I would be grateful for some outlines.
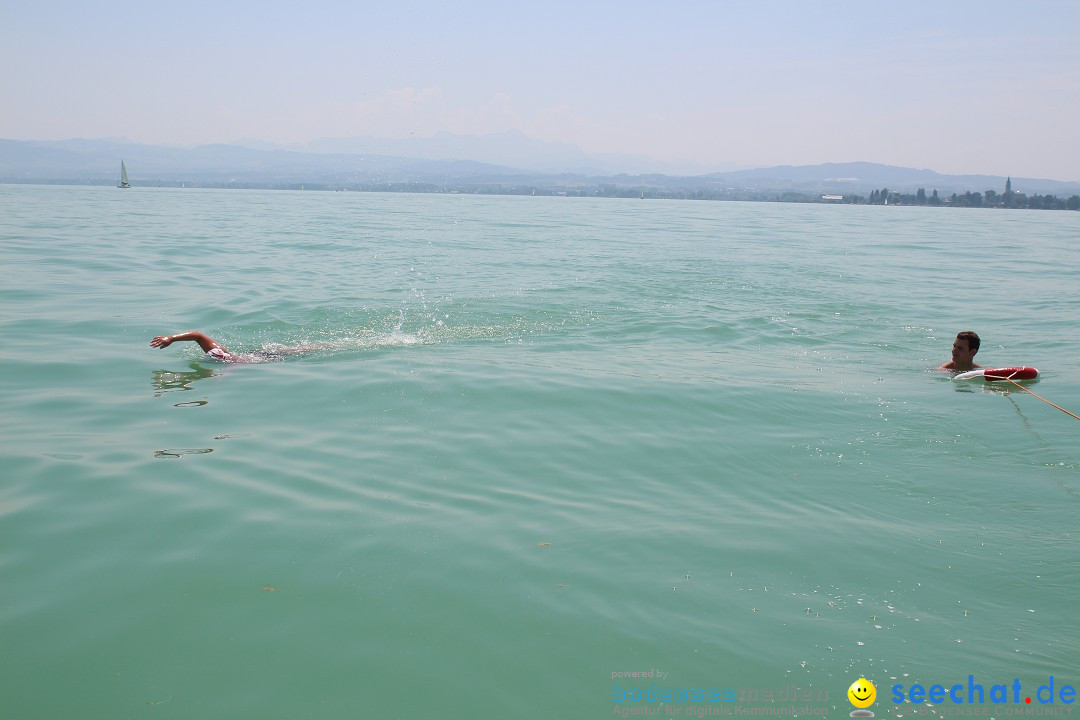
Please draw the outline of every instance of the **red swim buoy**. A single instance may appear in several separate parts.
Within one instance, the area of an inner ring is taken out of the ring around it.
[[[1029,380],[1036,379],[1040,373],[1035,367],[1019,366],[1015,367],[992,369],[985,369],[983,375],[985,380],[989,382],[1003,380],[1010,378],[1014,380]]]
[[[969,379],[982,377],[987,382],[1014,380],[1033,380],[1038,378],[1039,372],[1035,367],[1021,366],[1015,367],[1001,368],[982,368],[968,372],[962,373],[954,377],[954,379]]]

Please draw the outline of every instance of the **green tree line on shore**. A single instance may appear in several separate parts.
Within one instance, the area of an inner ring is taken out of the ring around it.
[[[915,194],[892,192],[886,189],[873,191],[868,199],[864,201],[860,196],[851,196],[851,202],[855,203],[930,206],[974,207],[1022,209],[1080,210],[1080,196],[1074,195],[1068,198],[1060,198],[1053,195],[1029,195],[1019,192],[1007,191],[1002,194],[990,189],[982,193],[969,191],[962,194],[954,193],[943,200],[935,189],[928,198],[924,189],[920,187]]]

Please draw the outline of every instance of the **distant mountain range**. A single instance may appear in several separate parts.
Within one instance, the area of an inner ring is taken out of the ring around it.
[[[692,197],[697,191],[739,197],[741,193],[805,193],[866,194],[883,188],[912,194],[919,188],[943,194],[1004,190],[1006,177],[942,175],[933,171],[862,162],[672,174],[659,173],[657,162],[643,158],[586,155],[575,146],[532,140],[517,132],[475,137],[447,135],[409,141],[362,138],[316,141],[301,147],[271,147],[253,142],[186,148],[137,144],[111,140],[26,141],[0,140],[0,182],[104,184],[115,183],[121,159],[125,160],[132,185],[200,185],[262,187],[283,187],[305,184],[309,187],[371,189],[417,184],[450,189],[529,187],[570,190],[600,186],[662,191]],[[1012,177],[1013,190],[1029,194],[1052,194],[1060,197],[1080,194],[1080,182]]]
[[[532,172],[594,176],[643,173],[677,175],[698,175],[721,170],[739,169],[734,163],[712,166],[690,163],[666,163],[643,156],[619,155],[589,155],[575,145],[533,139],[518,131],[511,130],[503,133],[474,136],[440,133],[428,138],[391,139],[370,137],[352,137],[337,139],[321,139],[302,145],[275,147],[260,143],[239,141],[235,144],[264,149],[281,149],[328,154],[358,154],[436,160],[468,160],[487,164],[526,169]]]

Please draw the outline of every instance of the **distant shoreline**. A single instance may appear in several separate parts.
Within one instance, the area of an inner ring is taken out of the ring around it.
[[[600,184],[575,187],[555,187],[529,184],[515,185],[479,184],[475,185],[410,182],[335,185],[324,183],[280,183],[197,181],[137,181],[134,187],[192,189],[284,190],[297,191],[438,194],[558,197],[598,197],[602,198],[767,202],[806,204],[909,206],[1080,211],[1080,194],[1062,198],[1050,195],[1015,193],[998,193],[994,191],[953,193],[946,197],[921,193],[901,193],[883,189],[868,196],[857,194],[821,194],[785,190],[727,189],[722,191],[707,189],[649,187],[641,184]],[[97,187],[116,186],[113,180],[28,180],[0,179],[0,185],[23,185]]]

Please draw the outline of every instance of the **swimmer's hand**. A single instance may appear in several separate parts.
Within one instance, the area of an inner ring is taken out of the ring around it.
[[[165,348],[172,344],[173,338],[169,336],[156,336],[150,342],[150,346],[156,348]]]

